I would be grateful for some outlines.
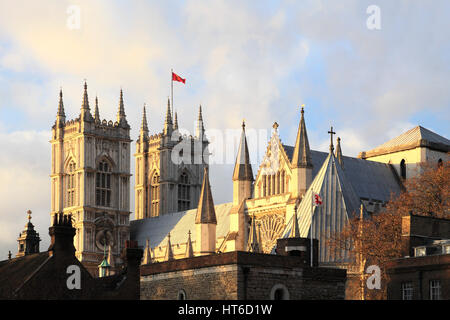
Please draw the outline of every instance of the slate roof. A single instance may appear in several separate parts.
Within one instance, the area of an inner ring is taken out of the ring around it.
[[[345,156],[343,155],[344,171],[347,178],[360,198],[367,199],[377,200],[385,202],[389,200],[391,192],[395,193],[399,193],[401,189],[400,185],[388,164],[367,160]],[[311,156],[313,165],[312,174],[314,179],[328,155],[328,153],[319,151],[311,150]],[[293,153],[294,147],[292,146],[283,145],[285,151],[290,160]]]
[[[130,221],[130,234],[131,240],[138,241],[138,245],[144,247],[147,237],[150,241],[150,246],[154,248],[159,246],[163,247],[167,245],[167,236],[170,231],[172,244],[186,243],[188,238],[188,232],[191,231],[191,241],[194,242],[196,238],[195,225],[195,221],[197,209],[190,210],[166,214],[160,216]],[[215,210],[217,222],[216,233],[216,238],[222,238],[226,236],[229,230],[230,222],[229,216],[232,206],[232,202],[214,206]]]
[[[417,126],[400,135],[375,148],[365,152],[363,152],[359,155],[363,158],[370,156],[380,155],[392,152],[405,150],[419,146],[424,146],[434,148],[446,152],[450,151],[450,140],[433,132],[430,130],[420,126]]]

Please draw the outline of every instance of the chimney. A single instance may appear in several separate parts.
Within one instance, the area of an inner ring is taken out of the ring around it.
[[[62,212],[53,216],[53,225],[49,229],[49,234],[51,238],[51,242],[50,246],[48,250],[50,255],[56,255],[62,254],[74,256],[75,254],[75,248],[73,244],[73,239],[75,235],[76,231],[72,224],[72,218],[71,214],[65,216]]]

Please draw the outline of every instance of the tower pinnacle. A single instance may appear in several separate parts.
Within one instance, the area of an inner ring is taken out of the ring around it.
[[[292,159],[292,163],[293,167],[312,167],[311,155],[307,133],[304,117],[304,109],[302,104],[301,111],[301,117],[298,129],[296,141],[295,145]]]

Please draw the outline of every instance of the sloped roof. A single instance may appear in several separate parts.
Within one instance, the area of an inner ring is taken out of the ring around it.
[[[131,240],[138,241],[139,246],[145,247],[147,237],[150,241],[150,246],[153,248],[161,246],[166,246],[168,233],[170,232],[172,245],[177,244],[186,243],[188,238],[188,232],[191,231],[191,240],[195,242],[196,236],[196,231],[195,221],[197,209],[190,210],[166,214],[156,217],[130,221],[130,232]],[[222,238],[226,236],[229,230],[230,223],[229,214],[232,207],[232,203],[226,203],[214,206],[217,220],[216,234],[216,238]]]
[[[314,221],[313,228],[313,238],[319,238],[319,258],[321,262],[335,261],[330,256],[328,245],[325,240],[327,236],[335,232],[339,232],[349,219],[359,212],[361,203],[360,199],[338,162],[333,153],[330,153],[317,174],[302,200],[297,210],[300,237],[306,238],[310,236],[311,218],[311,210],[313,210],[313,217]],[[311,207],[313,193],[318,193],[322,198],[323,204],[319,207]],[[282,237],[289,237],[293,224],[293,215],[288,223]]]
[[[359,155],[363,158],[370,156],[380,155],[392,152],[399,151],[420,146],[427,146],[436,148],[441,149],[446,152],[450,150],[450,141],[444,137],[437,134],[421,126],[417,126],[404,133],[373,149],[362,153]]]
[[[360,198],[377,200],[385,202],[389,200],[391,192],[398,193],[402,190],[396,178],[388,164],[346,156],[343,156],[344,170],[346,176],[352,185],[357,194]],[[312,174],[314,179],[318,173],[329,153],[319,151],[311,150],[311,157],[313,165]],[[288,157],[292,156],[294,147],[285,145],[283,146]]]

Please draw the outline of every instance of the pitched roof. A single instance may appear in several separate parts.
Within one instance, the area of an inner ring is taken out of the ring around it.
[[[160,216],[130,221],[130,234],[131,240],[137,240],[140,246],[144,246],[148,237],[152,247],[165,247],[167,243],[167,236],[170,231],[172,245],[186,243],[186,236],[190,230],[195,230],[195,221],[197,209],[190,210],[166,214]],[[217,219],[216,236],[217,239],[225,237],[229,231],[230,221],[229,216],[233,203],[224,203],[214,207]],[[191,239],[193,243],[196,239],[196,232],[191,232]]]
[[[357,194],[360,198],[376,200],[387,202],[390,198],[391,192],[396,193],[400,192],[401,188],[389,165],[383,163],[351,157],[343,156],[343,163],[345,163],[345,175],[352,185]],[[312,173],[313,179],[318,173],[329,153],[319,151],[311,150],[311,157],[313,165]],[[291,159],[294,147],[285,145],[283,145],[285,151],[288,157]]]
[[[442,149],[442,151],[446,152],[450,151],[450,141],[444,137],[437,134],[421,126],[417,126],[404,133],[375,148],[365,152],[360,153],[360,157],[365,158],[371,156],[380,155],[393,152],[405,150],[421,146],[426,146],[439,149]]]
[[[319,235],[319,257],[320,261],[325,262],[329,260],[334,261],[329,255],[328,246],[323,235],[339,231],[354,214],[358,214],[361,202],[359,198],[333,153],[330,153],[324,162],[318,173],[314,179],[302,200],[298,208],[298,224],[300,236],[306,238],[310,236],[311,218],[311,208],[313,211],[314,222],[313,227],[313,238]],[[312,208],[312,199],[313,193],[318,193],[322,198],[322,206]],[[294,221],[294,215],[292,215],[283,234],[283,238],[289,237]]]

